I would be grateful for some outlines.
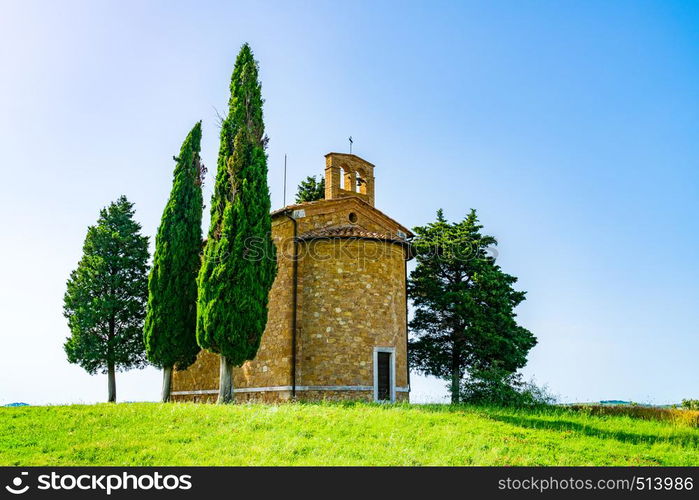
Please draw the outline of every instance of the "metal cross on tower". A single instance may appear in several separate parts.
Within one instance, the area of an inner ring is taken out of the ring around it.
[[[349,136],[348,141],[349,139],[349,150],[350,154],[352,154],[352,150],[353,140],[352,136]]]

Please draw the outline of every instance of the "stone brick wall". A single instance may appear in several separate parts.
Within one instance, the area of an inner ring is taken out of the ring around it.
[[[315,229],[336,225],[354,224],[367,230],[377,232],[396,234],[401,231],[408,235],[412,234],[409,230],[382,212],[356,197],[324,200],[291,206],[290,210],[302,209],[305,215],[298,219],[299,234]],[[273,213],[274,219],[283,217],[281,210]],[[353,212],[357,217],[356,221],[352,222],[350,216]]]
[[[394,347],[396,359],[396,386],[407,386],[405,324],[404,249],[398,245],[380,241],[332,239],[309,241],[310,251],[301,262],[302,278],[299,284],[299,325],[297,333],[297,384],[308,386],[374,386],[373,363],[374,347]]]
[[[406,247],[393,242],[361,239],[319,239],[299,242],[296,386],[374,386],[373,355],[375,347],[395,347],[395,383],[397,387],[407,387],[405,267]],[[285,401],[291,399],[292,360],[293,223],[281,210],[273,213],[272,232],[278,255],[278,273],[270,293],[267,326],[256,358],[234,370],[234,389],[261,388],[267,387],[278,389],[262,392],[236,392],[235,401]],[[358,197],[345,197],[293,206],[287,211],[304,210],[297,220],[298,234],[330,226],[354,224],[370,232],[395,234],[400,231],[410,234],[408,230]],[[215,402],[219,376],[219,356],[203,351],[194,365],[186,370],[173,372],[173,400]],[[298,390],[296,396],[300,400],[345,399],[373,400],[373,391]],[[396,392],[396,401],[408,400],[407,392]]]
[[[293,267],[292,262],[293,248],[293,224],[284,217],[278,217],[273,220],[272,230],[273,238],[277,251],[278,272],[269,297],[267,326],[255,359],[245,363],[242,367],[234,369],[234,388],[270,387],[291,385],[291,357],[292,295]],[[173,372],[172,393],[207,390],[218,390],[219,372],[219,356],[207,351],[201,351],[195,364],[183,371]],[[212,398],[199,395],[174,395],[173,400],[209,400]],[[241,396],[236,395],[236,399],[246,399]]]
[[[272,232],[277,252],[278,271],[269,298],[267,326],[255,359],[234,370],[234,388],[266,387],[287,386],[291,384],[292,328],[293,254],[293,226],[290,220],[285,217],[278,217],[273,220]]]
[[[219,379],[219,356],[208,351],[200,351],[196,362],[186,370],[174,370],[171,389],[173,393],[184,391],[217,391]],[[190,400],[195,399],[192,397],[180,396],[172,395],[173,399],[182,400]]]

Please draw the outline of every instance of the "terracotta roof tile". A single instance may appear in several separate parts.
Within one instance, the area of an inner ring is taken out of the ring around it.
[[[406,239],[399,236],[386,233],[380,233],[369,231],[359,226],[353,225],[337,225],[311,230],[306,232],[297,237],[301,240],[307,240],[321,238],[361,238],[400,242],[401,243],[408,243]]]

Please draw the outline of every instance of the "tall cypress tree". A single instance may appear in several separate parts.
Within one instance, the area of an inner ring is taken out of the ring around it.
[[[264,134],[261,89],[258,74],[258,65],[248,44],[244,44],[237,57],[230,85],[229,111],[222,123],[215,189],[211,204],[211,223],[199,277],[197,340],[200,346],[221,355],[219,403],[228,403],[233,400],[232,369],[255,357],[266,325],[268,297],[276,272],[276,252],[271,237],[270,199],[267,178],[266,138]]]
[[[148,252],[148,238],[140,234],[141,226],[133,218],[134,213],[133,206],[124,195],[101,211],[97,224],[88,228],[83,248],[83,255],[76,269],[71,273],[64,298],[64,315],[68,320],[71,336],[66,340],[64,347],[69,362],[78,364],[91,374],[99,372],[108,374],[108,402],[116,402],[115,371],[133,368],[143,368],[146,364],[142,333],[147,298]]]
[[[201,261],[202,232],[201,227],[203,205],[202,186],[204,169],[200,159],[201,122],[198,122],[186,137],[176,161],[172,190],[163,214],[157,235],[153,264],[148,283],[148,306],[144,329],[144,338],[149,361],[163,369],[162,402],[169,401],[172,368],[185,369],[195,361],[199,348],[196,339],[197,278]]]

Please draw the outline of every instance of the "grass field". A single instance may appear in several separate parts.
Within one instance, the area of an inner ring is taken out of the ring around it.
[[[339,404],[238,405],[226,406],[186,404],[125,403],[119,404],[0,408],[0,465],[432,465],[699,465],[699,428],[675,422],[646,420],[620,415],[592,415],[570,409],[520,410],[458,406]]]

